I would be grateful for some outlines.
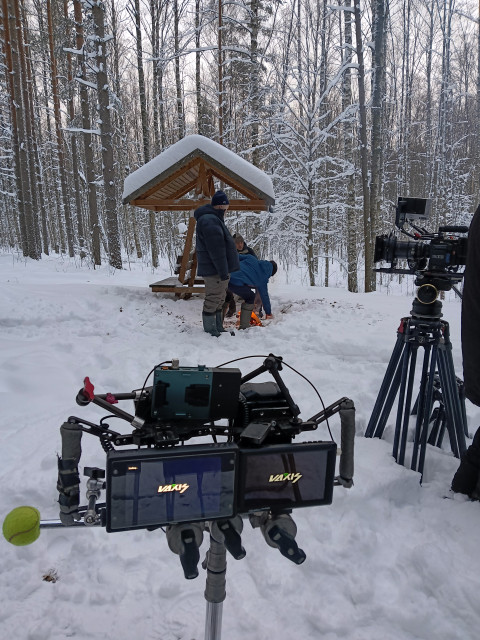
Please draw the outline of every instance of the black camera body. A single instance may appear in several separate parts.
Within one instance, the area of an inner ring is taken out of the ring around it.
[[[402,233],[413,239],[409,241],[401,241],[393,234],[376,236],[374,259],[375,263],[383,261],[390,262],[390,267],[375,269],[380,272],[406,274],[416,274],[419,278],[419,286],[426,281],[433,280],[437,289],[447,291],[456,283],[460,282],[464,274],[458,270],[466,264],[467,246],[467,238],[457,236],[468,232],[468,227],[458,226],[440,226],[438,232],[432,233],[418,226],[418,221],[425,220],[430,216],[431,202],[427,199],[398,197],[395,224]],[[407,262],[408,269],[397,268],[397,260],[403,260]],[[407,221],[413,229],[415,233],[407,232],[403,227]]]

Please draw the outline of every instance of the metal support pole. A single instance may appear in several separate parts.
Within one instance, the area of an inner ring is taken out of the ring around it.
[[[205,633],[205,640],[221,640],[221,633],[223,606],[223,602],[226,596],[226,548],[224,543],[219,542],[210,535],[210,547],[204,565],[207,571],[205,594],[205,598],[207,602],[206,610]]]

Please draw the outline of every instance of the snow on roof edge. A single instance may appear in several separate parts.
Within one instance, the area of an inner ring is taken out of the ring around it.
[[[124,203],[143,188],[148,189],[156,178],[197,149],[218,162],[231,172],[237,175],[270,198],[274,201],[273,183],[267,174],[222,145],[201,135],[193,134],[187,136],[175,143],[144,165],[126,177],[124,183],[124,189],[122,199]]]

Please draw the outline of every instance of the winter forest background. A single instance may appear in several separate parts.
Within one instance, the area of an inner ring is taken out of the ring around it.
[[[440,224],[466,224],[478,203],[480,179],[480,28],[478,3],[471,0],[377,0],[333,5],[324,0],[55,0],[0,0],[1,15],[0,104],[0,247],[36,259],[55,251],[98,265],[105,261],[117,269],[133,256],[156,268],[160,257],[174,263],[183,243],[181,229],[190,212],[151,213],[122,204],[123,178],[187,134],[198,133],[220,142],[272,176],[277,201],[274,212],[229,214],[227,222],[253,245],[262,257],[276,257],[282,265],[303,266],[309,285],[344,284],[351,291],[375,289],[372,256],[375,235],[392,229],[397,195],[430,197],[433,201],[432,231]]]

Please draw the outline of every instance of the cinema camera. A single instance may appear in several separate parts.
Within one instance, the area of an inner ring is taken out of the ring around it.
[[[466,226],[441,226],[437,233],[430,232],[414,223],[429,218],[431,210],[431,200],[419,198],[399,197],[397,203],[395,225],[404,234],[411,237],[414,241],[400,241],[393,234],[376,236],[374,262],[386,261],[391,263],[390,268],[377,268],[377,272],[404,274],[416,274],[415,284],[419,287],[417,294],[417,300],[414,304],[414,311],[430,314],[437,311],[435,304],[439,291],[448,291],[453,288],[460,296],[454,285],[459,283],[464,276],[458,269],[466,264],[467,238],[455,235],[469,232]],[[397,260],[406,260],[408,269],[397,268]],[[408,232],[403,228],[407,221],[415,232]],[[424,305],[434,305],[429,307]]]
[[[260,528],[267,543],[298,565],[307,557],[295,542],[296,526],[290,514],[293,509],[331,504],[334,485],[353,486],[354,403],[346,397],[341,399],[306,421],[299,419],[300,413],[281,377],[282,358],[270,354],[260,367],[243,377],[237,368],[180,367],[177,359],[163,363],[153,368],[143,387],[130,393],[96,394],[88,377],[76,397],[80,407],[92,403],[110,412],[97,424],[72,416],[61,426],[62,454],[58,461],[58,481],[60,521],[56,526],[101,525],[110,533],[139,529],[153,530],[165,526],[170,549],[179,555],[186,579],[197,577],[198,549],[206,529],[238,559],[245,556],[240,537],[243,526],[242,516],[249,518],[252,526]],[[88,506],[79,506],[80,486],[79,465],[83,432],[98,436],[106,455],[106,470],[86,466]],[[337,446],[334,441],[292,442],[299,433],[316,430],[318,425],[339,411],[341,420],[342,453],[337,478],[335,474]],[[119,417],[134,429],[126,435],[112,430],[105,420]],[[122,400],[133,400],[135,412],[130,414],[115,406]],[[267,371],[275,380],[253,384],[249,380]],[[213,443],[184,444],[188,439],[213,437]],[[106,489],[106,503],[98,503],[102,489]],[[145,385],[153,372],[153,386]]]

